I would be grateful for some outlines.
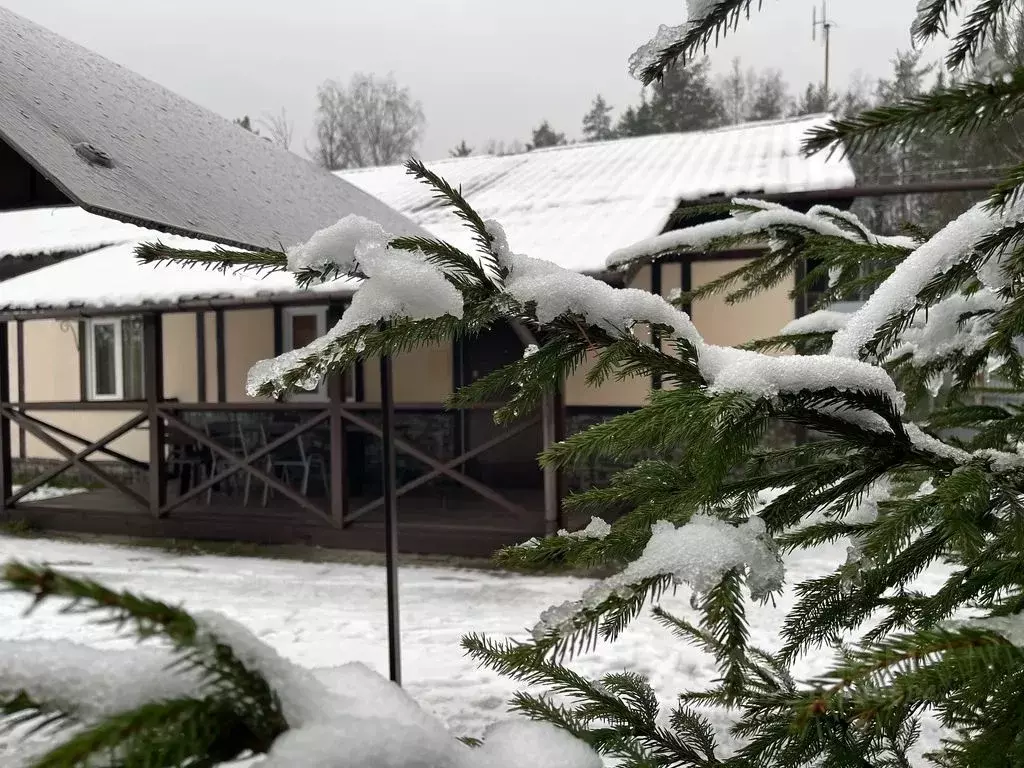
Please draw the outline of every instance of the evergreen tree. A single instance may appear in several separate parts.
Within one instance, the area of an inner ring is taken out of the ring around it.
[[[823,82],[816,84],[808,84],[803,92],[797,100],[793,108],[793,115],[799,116],[826,113],[835,113],[839,111],[840,95],[832,89],[826,94]]]
[[[641,93],[641,103],[635,108],[631,106],[626,108],[621,115],[615,132],[621,136],[632,137],[649,135],[661,132],[654,119],[651,107],[647,100],[646,95]]]
[[[253,127],[250,117],[246,115],[241,118],[236,118],[233,122],[240,127],[247,131],[254,133],[258,135],[259,131]]]
[[[541,148],[559,146],[566,143],[565,135],[552,129],[547,120],[545,120],[536,128],[532,131],[532,140],[527,146],[528,151]]]
[[[615,132],[612,126],[611,115],[612,109],[599,93],[595,98],[590,111],[584,116],[582,124],[582,133],[585,141],[601,141],[615,138]]]
[[[678,65],[667,71],[661,81],[653,85],[650,101],[651,119],[659,133],[702,130],[719,126],[726,122],[726,111],[721,95],[710,80],[710,62],[705,58],[685,64]]]
[[[456,147],[449,151],[449,155],[454,158],[466,157],[472,155],[473,149],[467,145],[466,141],[462,140]]]
[[[871,296],[856,314],[819,311],[744,350],[707,344],[680,308],[641,291],[626,291],[514,252],[499,224],[482,220],[460,193],[417,161],[406,167],[450,205],[475,237],[475,255],[429,237],[390,237],[370,222],[351,216],[291,252],[189,252],[152,244],[138,250],[143,261],[292,270],[303,285],[346,274],[365,280],[336,328],[307,349],[253,368],[253,395],[272,396],[368,357],[400,353],[415,345],[474,335],[496,323],[513,321],[539,341],[531,354],[474,382],[451,397],[455,408],[508,395],[496,418],[506,423],[535,410],[589,354],[598,356],[588,380],[658,374],[665,384],[644,407],[585,430],[547,449],[541,462],[560,469],[601,458],[631,463],[609,483],[569,497],[571,510],[611,519],[504,550],[498,560],[523,569],[599,566],[615,571],[571,602],[547,610],[526,640],[498,640],[468,634],[463,645],[477,661],[534,689],[517,695],[513,707],[533,719],[550,722],[624,766],[905,768],[923,763],[913,752],[923,716],[937,715],[946,737],[926,760],[942,768],[1009,767],[1024,765],[1024,407],[977,403],[976,388],[990,371],[1019,393],[1024,386],[1024,258],[1024,166],[1018,161],[986,198],[929,238],[877,236],[852,214],[823,205],[802,213],[769,203],[736,199],[717,221],[657,236],[612,255],[610,263],[627,270],[668,254],[771,245],[754,260],[678,299],[680,306],[717,292],[734,301],[799,277],[797,293],[828,276],[821,306],[866,290]],[[232,665],[234,642],[202,646],[196,665],[217,649],[215,710],[182,707],[109,718],[78,745],[99,758],[132,746],[143,722],[157,744],[201,744],[198,749],[124,765],[209,765],[242,746],[275,744],[283,726],[260,665]],[[1000,124],[1024,111],[1024,69],[997,78],[972,79],[816,128],[807,136],[806,150],[866,152],[922,134],[965,135]],[[598,641],[613,641],[651,600],[678,585],[692,592],[692,615],[680,616],[655,607],[658,622],[714,659],[721,674],[708,690],[683,691],[666,718],[647,679],[631,670],[591,680],[566,662]],[[783,589],[786,552],[835,541],[849,541],[848,559],[829,574],[795,584],[779,641],[765,650],[750,643],[746,616],[751,603],[771,601]],[[648,83],[742,22],[752,0],[711,0],[640,64]],[[951,70],[970,64],[1012,4],[985,1],[967,9],[945,57]],[[944,35],[955,0],[924,0],[913,27],[916,43]],[[36,597],[85,597],[49,573],[8,571],[8,581]],[[151,606],[153,625],[181,647],[190,647],[191,625],[165,606]],[[55,712],[55,702],[12,689],[6,711],[31,717]],[[807,428],[814,442],[778,447],[762,440],[776,423]],[[711,709],[726,710],[737,750],[723,756]],[[920,590],[914,579],[938,565],[941,588]],[[89,597],[98,607],[129,604],[123,597],[104,593]],[[661,347],[644,342],[635,325],[658,330]],[[559,754],[559,766],[594,766]],[[815,667],[827,645],[833,662]]]
[[[746,118],[751,121],[777,119],[784,117],[790,109],[791,98],[788,91],[788,87],[781,72],[777,70],[770,70],[760,74],[755,81]]]

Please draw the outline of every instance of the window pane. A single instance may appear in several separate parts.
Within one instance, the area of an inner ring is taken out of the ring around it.
[[[93,323],[92,328],[92,360],[94,383],[94,396],[113,396],[117,394],[116,385],[116,342],[115,335],[116,325],[109,323]]]
[[[125,400],[141,400],[145,398],[144,391],[143,324],[141,318],[125,318],[122,322],[122,341],[124,386],[123,395]]]
[[[292,348],[295,349],[303,347],[314,341],[318,336],[318,315],[308,314],[292,315],[291,319],[292,339]]]

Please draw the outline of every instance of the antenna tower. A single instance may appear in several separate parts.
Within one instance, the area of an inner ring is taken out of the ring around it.
[[[812,41],[816,41],[818,27],[822,30],[824,49],[824,103],[826,110],[829,102],[830,88],[830,33],[835,24],[828,18],[826,0],[822,0],[821,16],[819,20],[816,6],[812,10]]]

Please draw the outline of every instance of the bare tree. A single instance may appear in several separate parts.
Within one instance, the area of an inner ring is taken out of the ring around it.
[[[260,124],[266,132],[269,139],[276,145],[286,149],[290,149],[293,139],[294,129],[294,124],[288,119],[286,110],[282,108],[279,113],[275,114],[266,113],[260,121]]]
[[[315,121],[316,145],[309,151],[314,160],[330,170],[385,165],[399,162],[411,153],[420,136],[425,120],[420,104],[414,100],[407,88],[400,87],[392,75],[383,78],[358,72],[346,86],[335,80],[325,81],[318,90],[318,102]]]

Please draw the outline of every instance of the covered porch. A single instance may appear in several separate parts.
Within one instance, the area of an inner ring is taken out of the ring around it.
[[[498,548],[586,522],[566,520],[560,501],[568,483],[586,484],[594,478],[585,471],[571,478],[538,468],[535,458],[545,445],[623,408],[566,407],[560,394],[515,424],[499,428],[493,422],[494,404],[461,411],[446,410],[438,397],[420,403],[398,398],[390,429],[383,418],[380,361],[374,361],[326,381],[320,390],[277,401],[237,398],[232,346],[240,342],[251,353],[256,312],[273,317],[273,335],[266,352],[280,351],[287,341],[300,344],[301,319],[315,300],[340,313],[348,297],[296,295],[256,300],[184,301],[171,306],[7,311],[0,321],[0,520],[38,529],[111,535],[377,550],[385,547],[382,455],[388,442],[394,447],[400,547],[405,552],[487,557]],[[420,360],[391,360],[393,385],[405,380],[404,392],[451,388],[502,363],[502,356],[523,354],[505,334],[498,332],[474,345],[454,345],[447,381],[430,385]],[[99,335],[118,319],[116,387],[98,367],[105,348]],[[70,371],[50,340],[57,336],[78,346],[77,372]],[[244,315],[248,336],[231,333],[233,315]],[[48,490],[57,484],[71,491],[61,496]]]

